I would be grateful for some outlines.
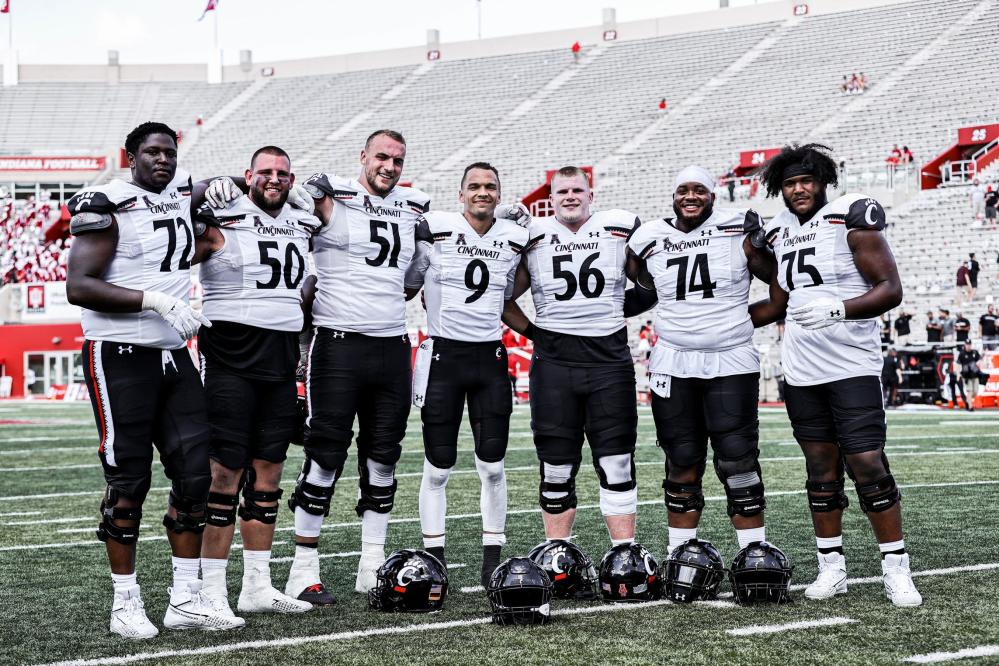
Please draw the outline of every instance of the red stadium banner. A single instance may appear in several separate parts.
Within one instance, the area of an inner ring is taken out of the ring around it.
[[[975,126],[963,127],[958,130],[958,146],[985,144],[999,138],[999,124],[988,124]]]
[[[68,156],[0,156],[0,172],[16,172],[39,171],[53,172],[66,171],[103,171],[106,167],[107,161],[106,157]]]
[[[764,148],[740,151],[739,158],[739,166],[743,168],[757,168],[762,166],[766,161],[779,154],[781,147]]]

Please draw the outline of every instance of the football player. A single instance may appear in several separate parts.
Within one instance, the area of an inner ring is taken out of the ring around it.
[[[627,240],[640,223],[635,215],[624,210],[590,211],[593,196],[587,176],[579,167],[566,166],[552,175],[550,200],[555,212],[554,216],[533,219],[528,226],[530,239],[517,272],[512,298],[506,302],[503,322],[535,342],[530,375],[530,399],[534,442],[541,465],[540,504],[548,539],[570,539],[576,508],[575,478],[580,465],[584,435],[589,443],[600,486],[600,505],[613,545],[629,543],[634,539],[637,493],[633,458],[637,434],[636,384],[624,315]],[[530,287],[536,310],[536,324],[529,320],[515,301]],[[628,263],[628,277],[638,277],[638,261]]]
[[[220,611],[232,615],[227,599],[226,568],[238,513],[243,545],[244,576],[237,607],[240,612],[302,613],[313,608],[310,603],[287,596],[271,586],[269,562],[281,491],[280,478],[297,417],[295,374],[299,358],[298,336],[303,326],[301,286],[307,273],[306,259],[311,238],[321,227],[315,216],[288,203],[295,179],[287,152],[275,146],[265,146],[254,153],[244,177],[250,192],[220,211],[202,205],[197,218],[206,224],[206,232],[197,239],[196,252],[204,292],[203,311],[213,322],[213,327],[202,331],[199,342],[210,426],[212,483],[208,498],[207,526],[202,551],[203,591]],[[312,199],[301,189],[295,203],[311,207]]]
[[[753,277],[769,282],[774,260],[765,247],[764,234],[757,213],[715,207],[714,179],[704,167],[688,166],[676,176],[673,188],[673,217],[643,224],[628,241],[629,255],[638,258],[643,268],[638,287],[654,288],[659,296],[655,327],[658,340],[650,358],[649,381],[658,442],[666,454],[665,500],[668,511],[669,552],[695,537],[704,501],[702,482],[710,438],[715,472],[725,489],[729,514],[741,549],[754,541],[765,541],[764,510],[766,505],[759,456],[759,355],[752,341],[754,329],[749,313],[749,289]]]
[[[406,287],[412,296],[423,286],[430,338],[420,345],[414,375],[413,405],[421,408],[425,456],[419,506],[425,548],[444,563],[446,483],[457,456],[458,433],[467,399],[475,450],[475,466],[481,481],[480,498],[483,554],[481,576],[484,588],[498,563],[505,540],[507,493],[504,463],[512,411],[512,399],[506,350],[501,340],[501,317],[528,235],[528,230],[509,220],[494,217],[501,193],[498,171],[488,163],[476,162],[465,168],[458,197],[463,206],[463,213],[426,212],[417,230],[417,256],[407,272]]]
[[[168,628],[228,629],[244,626],[244,620],[227,616],[213,608],[201,591],[198,572],[209,485],[209,430],[201,381],[185,343],[210,321],[189,306],[190,269],[195,247],[195,230],[192,224],[193,186],[189,174],[177,168],[177,139],[174,131],[162,123],[146,122],[131,131],[124,142],[132,178],[83,190],[70,200],[70,232],[75,236],[68,263],[67,300],[82,307],[84,373],[100,437],[99,454],[107,484],[97,535],[106,545],[114,591],[110,631],[130,639],[150,638],[159,632],[146,616],[136,576],[136,546],[145,498],[150,487],[154,445],[172,486],[164,522],[172,553],[173,579],[164,625]]]
[[[892,252],[884,235],[885,213],[879,202],[864,195],[848,194],[828,202],[827,187],[837,185],[837,165],[824,145],[788,145],[764,167],[761,177],[770,197],[782,196],[786,207],[767,226],[767,240],[775,252],[775,267],[768,300],[751,307],[754,324],[763,325],[788,314],[781,354],[786,383],[785,402],[795,437],[805,455],[807,474],[806,489],[816,535],[819,576],[804,592],[807,598],[822,599],[847,592],[846,564],[842,544],[842,514],[848,503],[844,490],[844,469],[855,483],[861,509],[866,513],[879,543],[886,596],[897,606],[919,606],[923,600],[913,584],[902,532],[900,494],[885,455],[886,421],[880,383],[882,364],[878,317],[902,302],[902,287]]]

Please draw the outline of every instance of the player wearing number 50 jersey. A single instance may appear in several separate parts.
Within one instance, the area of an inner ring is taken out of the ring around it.
[[[650,358],[649,377],[658,443],[666,455],[665,497],[668,514],[670,551],[695,536],[704,502],[702,487],[709,438],[713,451],[713,465],[728,498],[728,511],[741,548],[765,538],[764,517],[765,501],[758,442],[759,355],[752,341],[753,331],[748,300],[752,276],[768,282],[774,261],[764,247],[760,218],[754,213],[714,207],[714,178],[702,167],[688,166],[675,177],[673,204],[675,217],[645,223],[631,236],[628,249],[642,261],[645,270],[639,286],[651,278],[659,298],[655,325],[658,341]]]
[[[311,177],[305,187],[316,201],[316,215],[327,225],[312,243],[318,281],[312,315],[317,330],[308,357],[307,389],[308,413],[305,441],[306,459],[291,501],[295,514],[297,548],[285,593],[319,603],[333,603],[319,578],[319,561],[316,547],[323,519],[328,512],[336,479],[341,475],[353,434],[353,422],[357,417],[359,488],[356,512],[361,518],[361,555],[354,589],[365,593],[376,584],[376,571],[385,560],[384,546],[396,489],[395,466],[399,459],[411,403],[411,346],[406,332],[404,275],[415,253],[417,220],[429,209],[429,196],[416,189],[398,185],[406,154],[405,140],[398,132],[380,129],[369,137],[360,156],[362,172],[358,180],[320,174]]]
[[[200,262],[204,312],[213,319],[213,328],[202,332],[199,343],[211,431],[212,486],[208,498],[207,526],[202,550],[203,590],[217,608],[231,615],[227,597],[226,567],[238,512],[243,543],[244,575],[238,602],[239,611],[293,613],[311,610],[312,604],[284,595],[270,585],[270,553],[281,494],[280,483],[284,460],[297,420],[295,373],[299,357],[298,336],[303,326],[301,285],[304,281],[309,243],[321,224],[316,217],[287,203],[294,181],[289,155],[277,146],[266,146],[254,152],[245,179],[250,192],[218,211],[206,204],[199,209],[198,219],[206,224],[206,232],[198,239],[196,260]],[[311,206],[311,196],[301,199]]]
[[[540,500],[547,538],[570,538],[576,510],[575,478],[580,465],[584,434],[589,443],[600,484],[600,506],[614,545],[633,541],[637,498],[633,458],[637,432],[635,379],[624,316],[626,276],[638,277],[638,261],[627,262],[626,241],[640,223],[635,215],[619,209],[590,213],[593,196],[586,174],[578,167],[564,167],[553,174],[550,193],[555,216],[534,219],[529,225],[530,239],[516,277],[515,288],[503,314],[505,323],[534,340],[535,350],[530,373],[530,395],[534,441],[541,464]],[[514,300],[530,287],[536,310],[536,324],[529,321]]]
[[[819,576],[804,592],[808,598],[822,599],[846,592],[846,566],[842,545],[842,514],[848,503],[844,489],[843,466],[856,485],[860,506],[871,522],[882,556],[883,581],[888,598],[897,606],[917,606],[922,600],[912,581],[902,534],[900,494],[885,457],[886,421],[879,378],[882,366],[878,317],[902,302],[902,287],[892,252],[883,234],[886,213],[877,201],[863,195],[844,195],[830,202],[826,195],[827,187],[837,183],[837,166],[824,145],[787,146],[765,166],[762,176],[769,196],[781,195],[787,207],[768,224],[767,237],[777,260],[771,282],[770,301],[754,305],[753,320],[758,326],[788,315],[781,355],[786,380],[785,399],[794,434],[805,455],[807,474],[806,488],[818,545]]]
[[[512,221],[494,217],[500,198],[500,180],[495,167],[481,161],[468,166],[463,174],[459,196],[464,213],[426,212],[418,229],[417,256],[406,275],[406,290],[424,289],[430,337],[419,346],[414,374],[413,404],[421,408],[425,454],[419,506],[425,548],[444,562],[446,483],[457,456],[458,433],[467,399],[475,451],[475,464],[481,483],[482,536],[483,554],[481,576],[484,586],[499,563],[504,542],[507,498],[504,465],[512,403],[506,350],[502,343],[500,320],[529,231]]]
[[[169,628],[234,628],[244,625],[241,619],[227,617],[215,610],[201,592],[197,577],[210,476],[208,455],[209,433],[201,382],[185,344],[207,320],[188,306],[191,263],[195,247],[195,231],[192,222],[195,189],[188,174],[177,169],[176,134],[165,124],[148,122],[136,127],[124,141],[132,178],[81,191],[69,201],[73,239],[66,289],[69,301],[83,308],[85,376],[100,436],[99,454],[107,483],[97,535],[106,545],[114,588],[110,630],[127,638],[148,638],[158,633],[146,616],[135,573],[136,546],[143,504],[151,483],[154,445],[172,486],[164,522],[173,556],[173,585],[164,624]]]

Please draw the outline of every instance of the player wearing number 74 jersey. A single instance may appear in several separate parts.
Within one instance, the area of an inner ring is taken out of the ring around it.
[[[769,197],[781,195],[787,207],[768,224],[767,238],[774,250],[776,262],[768,301],[753,305],[752,316],[758,326],[788,315],[781,357],[786,379],[785,400],[794,435],[804,453],[807,473],[806,489],[818,546],[819,577],[804,591],[807,598],[821,599],[847,592],[846,564],[842,544],[842,514],[848,503],[844,490],[843,466],[855,483],[860,507],[871,523],[882,555],[883,581],[887,597],[897,606],[919,606],[923,600],[913,584],[902,534],[900,494],[884,452],[886,425],[880,382],[882,361],[877,317],[902,301],[902,287],[890,246],[884,237],[885,213],[879,202],[864,195],[848,194],[827,202],[826,187],[837,183],[837,166],[824,145],[787,146],[765,166],[762,176]]]
[[[446,484],[457,455],[458,433],[467,399],[475,452],[475,466],[481,481],[482,541],[483,546],[482,579],[484,586],[500,561],[500,551],[505,542],[506,488],[504,465],[512,406],[506,350],[501,341],[500,320],[529,231],[510,220],[494,217],[500,197],[500,183],[497,169],[482,161],[468,166],[462,177],[460,196],[464,213],[427,212],[417,229],[417,254],[406,276],[407,291],[413,293],[423,285],[430,337],[420,345],[414,371],[413,404],[421,408],[425,453],[419,505],[425,548],[444,561]]]

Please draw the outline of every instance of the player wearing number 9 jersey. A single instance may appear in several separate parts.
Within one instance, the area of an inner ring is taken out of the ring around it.
[[[850,193],[828,202],[826,189],[837,184],[837,165],[824,145],[787,146],[767,164],[761,176],[769,196],[781,195],[787,207],[768,224],[767,237],[775,253],[776,266],[771,280],[770,301],[753,305],[753,323],[761,325],[788,315],[781,355],[786,379],[785,399],[794,434],[806,457],[806,487],[818,548],[819,576],[804,592],[808,598],[822,599],[846,592],[846,565],[842,544],[842,514],[848,503],[844,490],[843,467],[856,485],[860,507],[867,515],[880,546],[885,594],[897,606],[917,606],[923,600],[913,584],[902,534],[901,496],[885,455],[886,421],[879,378],[882,365],[877,317],[900,304],[903,291],[891,249],[883,234],[886,224],[885,211],[875,199]]]
[[[327,224],[312,243],[318,281],[312,316],[317,329],[309,354],[306,381],[308,412],[305,439],[306,459],[290,504],[295,512],[296,552],[285,593],[311,602],[328,604],[334,601],[320,581],[317,543],[324,516],[328,513],[336,479],[341,475],[351,443],[355,416],[359,427],[357,439],[359,478],[356,512],[361,518],[361,555],[354,589],[365,593],[376,584],[376,571],[385,560],[384,546],[396,489],[395,466],[399,459],[411,403],[411,346],[406,332],[404,275],[415,253],[417,221],[429,208],[429,197],[419,190],[398,185],[406,155],[405,139],[397,132],[381,129],[370,135],[360,155],[362,172],[358,180],[317,173],[304,185],[316,202],[316,215]]]
[[[266,146],[254,152],[245,179],[250,191],[223,210],[213,210],[207,203],[198,210],[198,220],[207,226],[197,245],[205,313],[213,319],[213,327],[198,336],[211,432],[212,487],[208,497],[207,526],[202,550],[203,590],[215,607],[231,614],[227,597],[226,568],[238,513],[243,544],[244,576],[237,608],[242,612],[303,612],[313,608],[310,603],[287,596],[271,586],[269,559],[278,510],[281,473],[297,418],[295,373],[299,357],[298,336],[303,326],[301,285],[304,281],[310,241],[321,225],[316,217],[287,203],[295,179],[287,152],[275,146]]]
[[[646,272],[638,279],[641,287],[651,280],[659,296],[655,327],[659,339],[650,357],[650,383],[658,443],[666,455],[666,478],[663,484],[668,515],[670,551],[695,536],[704,503],[702,482],[710,439],[715,470],[728,498],[728,511],[741,548],[765,539],[764,512],[766,506],[758,446],[759,355],[752,341],[753,332],[748,299],[753,276],[768,282],[774,260],[764,248],[763,228],[756,213],[714,207],[714,179],[704,168],[691,165],[677,174],[672,192],[675,217],[644,223],[629,240],[629,248],[642,262]]]
[[[482,535],[483,554],[481,576],[484,585],[500,562],[501,549],[504,544],[507,498],[504,465],[512,403],[506,350],[501,341],[500,321],[506,297],[512,292],[513,280],[529,231],[512,221],[494,217],[500,198],[500,182],[497,170],[486,162],[470,164],[463,174],[459,196],[464,213],[427,212],[418,229],[417,256],[406,275],[406,290],[424,289],[430,337],[419,346],[414,373],[413,404],[421,408],[425,454],[419,506],[425,548],[444,562],[446,484],[457,455],[458,434],[467,400],[475,451],[475,466],[481,481]]]
[[[600,486],[600,506],[614,545],[633,541],[637,498],[633,458],[637,432],[635,377],[624,318],[626,277],[637,277],[638,262],[627,262],[626,241],[640,223],[635,215],[619,209],[590,213],[593,196],[586,174],[577,167],[563,167],[551,177],[551,199],[556,215],[533,220],[529,225],[530,239],[516,277],[515,289],[505,308],[504,321],[513,329],[534,339],[535,350],[530,373],[530,395],[534,441],[541,464],[540,503],[548,539],[570,537],[576,510],[575,478],[580,465],[584,434],[589,443]],[[535,325],[529,321],[514,300],[530,287],[537,313]]]
[[[154,445],[171,484],[168,509],[163,521],[173,556],[173,585],[164,624],[169,628],[236,628],[244,622],[217,612],[200,592],[197,576],[210,476],[208,455],[209,435],[202,384],[185,344],[207,320],[189,308],[190,269],[195,247],[192,208],[204,189],[199,183],[197,197],[189,175],[177,168],[176,133],[163,123],[146,122],[133,130],[124,141],[132,178],[80,191],[69,203],[74,240],[69,259],[67,300],[82,307],[84,372],[100,436],[99,453],[107,485],[97,535],[106,545],[115,590],[109,630],[127,638],[148,638],[158,633],[145,614],[136,578],[135,561],[141,511],[151,483]]]

